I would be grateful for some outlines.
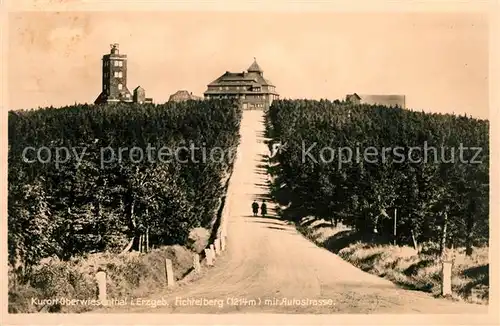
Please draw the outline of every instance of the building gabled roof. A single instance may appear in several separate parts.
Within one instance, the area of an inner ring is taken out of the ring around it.
[[[391,107],[392,106],[398,106],[402,108],[406,108],[405,95],[397,94],[361,94],[360,96],[363,103],[387,106]]]
[[[354,94],[349,94],[345,97],[348,99],[354,97],[359,100],[362,98],[356,93],[352,93]]]
[[[105,103],[107,99],[107,95],[103,92],[101,92],[94,102],[94,104],[98,104]]]
[[[251,65],[247,70],[249,72],[255,72],[262,73],[263,71],[259,65],[258,64],[255,58],[254,57],[254,61]]]
[[[251,73],[247,73],[243,76],[240,72],[240,76],[234,76],[234,73],[228,73],[232,75],[225,74],[221,76],[209,84],[208,86],[249,86],[258,84],[264,86],[274,86],[271,81],[264,78],[258,73],[253,72]]]
[[[273,83],[263,77],[263,71],[257,63],[255,59],[253,63],[248,69],[248,71],[238,72],[231,72],[227,71],[216,79],[207,85],[207,89],[203,95],[212,94],[257,94],[273,94],[278,95],[275,90]]]
[[[169,101],[175,101],[192,100],[196,100],[203,99],[202,97],[195,95],[191,92],[189,92],[186,90],[179,90],[177,91],[169,97]]]
[[[381,105],[391,107],[398,106],[402,108],[406,108],[406,100],[405,95],[399,94],[360,94],[354,93],[346,95],[346,100],[349,101],[353,99],[359,100],[360,102],[364,104],[377,105]]]
[[[217,85],[217,86],[224,83],[229,83],[232,85],[243,85],[251,83],[255,83],[257,82],[256,78],[253,77],[246,73],[233,73],[227,72],[209,84],[209,86],[213,86]]]

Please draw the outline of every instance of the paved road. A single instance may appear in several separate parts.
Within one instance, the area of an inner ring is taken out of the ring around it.
[[[205,274],[202,278],[188,285],[153,296],[152,300],[162,298],[170,305],[157,307],[143,306],[116,308],[112,312],[185,313],[228,313],[251,312],[296,313],[480,313],[487,313],[487,306],[458,303],[441,299],[435,299],[424,293],[400,289],[391,282],[359,270],[336,255],[318,247],[303,237],[292,227],[274,217],[266,218],[252,217],[250,205],[254,198],[259,198],[266,193],[265,185],[267,178],[261,167],[263,155],[269,154],[264,141],[263,113],[259,111],[245,111],[242,122],[241,153],[236,162],[231,184],[232,199],[229,203],[230,215],[228,222],[228,249]],[[180,299],[212,300],[204,302],[182,305]]]

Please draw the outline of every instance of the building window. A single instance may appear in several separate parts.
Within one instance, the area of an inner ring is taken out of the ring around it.
[[[219,90],[223,90],[223,87],[219,87]]]
[[[107,88],[107,85],[105,83],[103,86],[104,90],[108,89]]]
[[[118,89],[121,90],[122,90],[123,87],[122,84],[118,84]]]
[[[117,67],[121,67],[123,66],[123,62],[119,60],[114,60],[114,66]]]
[[[124,76],[123,75],[121,71],[115,71],[114,73],[114,77],[120,78]]]

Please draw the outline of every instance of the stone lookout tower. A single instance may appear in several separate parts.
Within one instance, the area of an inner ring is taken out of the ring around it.
[[[118,102],[133,102],[134,99],[127,87],[127,55],[119,53],[119,44],[110,44],[110,53],[102,56],[102,91],[94,103],[97,104],[113,103]],[[141,98],[143,98],[143,102],[152,102],[152,99],[145,99],[145,92],[142,88]]]

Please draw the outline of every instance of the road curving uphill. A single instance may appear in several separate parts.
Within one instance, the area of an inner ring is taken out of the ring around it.
[[[113,312],[184,313],[233,313],[246,312],[279,313],[430,313],[448,314],[453,313],[487,313],[487,306],[468,304],[433,298],[425,293],[401,289],[389,281],[364,272],[332,253],[315,245],[298,233],[294,227],[274,216],[272,206],[268,205],[270,216],[265,218],[252,216],[251,204],[254,199],[261,200],[267,193],[266,184],[267,178],[265,170],[261,168],[263,156],[269,153],[264,138],[263,111],[244,111],[241,126],[241,137],[240,152],[235,164],[228,195],[227,243],[227,250],[217,258],[214,267],[205,268],[203,277],[189,284],[160,293],[137,303],[105,309]]]

